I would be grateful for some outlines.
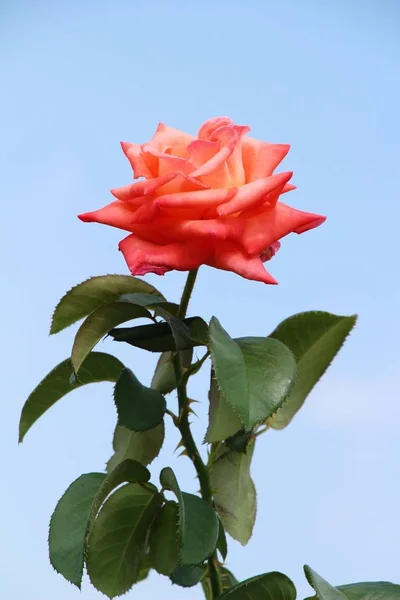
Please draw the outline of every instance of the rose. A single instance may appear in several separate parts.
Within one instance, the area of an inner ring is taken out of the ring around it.
[[[326,217],[293,209],[280,201],[280,195],[296,187],[288,183],[292,172],[272,174],[289,150],[289,145],[265,143],[248,137],[249,127],[235,125],[227,116],[209,120],[201,127],[197,138],[160,123],[150,142],[140,145],[122,142],[122,148],[132,166],[135,178],[144,177],[141,181],[111,191],[117,200],[99,210],[78,216],[82,221],[103,223],[131,232],[119,245],[132,275],[143,275],[150,272],[161,275],[173,269],[184,271],[194,269],[203,264],[234,272],[246,278],[267,283],[278,283],[264,268],[263,262],[270,259],[280,247],[279,240],[291,232],[302,233],[321,224]]]

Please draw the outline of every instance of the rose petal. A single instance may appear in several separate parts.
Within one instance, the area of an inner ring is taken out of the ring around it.
[[[220,148],[216,155],[209,159],[208,161],[191,173],[191,177],[202,177],[212,175],[216,170],[219,167],[227,160],[234,150],[240,139],[239,134],[234,127],[225,126],[219,128],[216,140],[220,142]]]
[[[297,186],[292,184],[289,184],[289,183],[285,185],[282,191],[282,193],[286,193],[293,190],[297,189]]]
[[[260,141],[244,135],[242,142],[242,151],[244,168],[246,175],[246,182],[250,182],[271,175],[275,169],[285,157],[289,151],[291,145],[283,144],[272,144]]]
[[[154,179],[148,180],[143,180],[127,186],[111,190],[111,193],[117,198],[122,201],[128,202],[132,206],[138,208],[144,204],[148,204],[159,196],[189,191],[194,191],[208,189],[208,187],[195,179],[182,173],[170,173]],[[144,214],[153,214],[150,206],[144,209]]]
[[[163,213],[170,214],[164,209],[175,208],[179,208],[192,213],[185,216],[188,218],[201,218],[205,209],[216,207],[223,203],[228,201],[237,193],[235,188],[230,189],[221,189],[217,190],[213,189],[196,190],[187,192],[179,192],[157,197],[143,204],[137,211],[134,216],[134,223],[146,223]]]
[[[199,219],[180,219],[168,217],[162,215],[145,224],[134,224],[133,230],[136,235],[145,240],[160,244],[166,244],[201,238],[208,238],[212,243],[216,240],[235,239],[241,239],[244,227],[244,223],[241,219],[222,218],[205,220]]]
[[[196,169],[200,167],[207,162],[216,155],[219,149],[219,142],[212,142],[208,140],[199,139],[191,142],[188,147],[188,156],[191,163]]]
[[[195,269],[206,262],[213,250],[213,245],[207,246],[203,240],[192,240],[187,242],[164,245],[159,245],[146,241],[135,235],[131,235],[120,242],[119,247],[123,254],[132,275],[143,275],[149,272],[160,274],[173,269],[182,271],[186,271]]]
[[[224,216],[257,206],[265,200],[267,195],[275,190],[279,189],[279,193],[292,176],[293,172],[286,172],[263,178],[239,187],[235,196],[228,202],[218,207],[217,211],[219,215]]]
[[[188,174],[194,170],[193,166],[189,163],[188,159],[175,156],[165,153],[153,148],[149,143],[141,145],[143,156],[147,162],[149,161],[151,156],[151,161],[155,161],[156,166],[152,168],[152,172],[156,172],[157,176],[161,176],[172,173],[180,172]]]
[[[309,219],[302,224],[294,230],[294,233],[300,234],[317,227],[324,223],[327,217],[310,213],[302,213],[308,215]]]
[[[96,211],[84,213],[77,216],[82,222],[95,222],[111,226],[128,231],[133,231],[131,223],[135,210],[128,203],[122,202],[117,200]]]
[[[142,197],[153,193],[176,177],[175,173],[170,173],[158,178],[147,180],[142,180],[136,183],[128,185],[123,187],[112,189],[111,192],[116,198],[122,201],[131,201],[140,197],[142,204],[143,200]]]
[[[160,206],[182,207],[197,206],[202,208],[218,206],[223,203],[230,201],[234,197],[237,192],[237,188],[231,188],[229,189],[207,189],[184,192],[173,194],[169,194],[157,197],[157,201]]]
[[[221,145],[225,145],[225,139],[229,145],[231,135],[228,130],[233,130],[236,132],[238,140],[232,152],[228,157],[226,163],[230,177],[230,186],[242,186],[245,182],[245,173],[243,163],[241,141],[244,135],[250,131],[249,126],[238,126],[234,125],[231,127],[221,127],[215,131],[210,138],[213,141],[219,141]]]
[[[213,130],[209,137],[208,142],[218,142],[219,148],[217,153],[211,151],[211,147],[206,145],[204,141],[200,140],[201,144],[198,144],[198,150],[202,149],[204,155],[203,158],[209,158],[191,174],[194,177],[199,178],[205,183],[214,188],[240,186],[245,182],[245,175],[243,165],[241,149],[241,140],[243,135],[249,131],[248,126],[224,125]],[[197,164],[201,161],[196,156]]]
[[[181,172],[177,172],[174,177],[170,182],[159,188],[156,192],[156,196],[159,197],[174,193],[187,192],[209,189],[209,186],[207,186],[198,180],[194,178],[187,174]]]
[[[144,156],[140,145],[125,142],[121,142],[122,149],[130,163],[134,173],[134,178],[144,177],[150,179],[157,177],[157,164],[150,160],[149,157]]]
[[[215,130],[223,126],[231,126],[235,124],[229,117],[223,116],[221,117],[217,117],[207,120],[201,127],[198,133],[198,139],[207,139],[213,134]]]
[[[262,261],[259,256],[250,256],[243,251],[239,246],[231,242],[222,242],[216,244],[215,252],[212,260],[206,263],[216,268],[234,272],[249,280],[254,280],[270,284],[277,284],[277,282],[265,269]]]
[[[187,150],[188,146],[195,138],[195,137],[179,130],[168,126],[160,122],[153,137],[147,145],[164,153],[168,151],[172,155],[183,158],[187,158]]]
[[[250,254],[258,254],[276,241],[284,237],[292,232],[301,233],[318,226],[324,222],[326,217],[319,215],[298,210],[288,206],[281,202],[278,202],[275,207],[264,207],[258,211],[260,212],[245,220],[245,224],[244,231],[241,243],[245,250]]]

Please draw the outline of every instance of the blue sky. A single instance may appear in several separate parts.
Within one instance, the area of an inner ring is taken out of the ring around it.
[[[301,236],[290,236],[268,267],[281,284],[275,287],[247,281],[228,273],[202,268],[190,311],[208,318],[214,313],[233,336],[267,334],[286,316],[306,309],[324,309],[340,314],[360,313],[358,326],[321,383],[288,429],[261,437],[256,451],[252,473],[258,487],[258,517],[253,537],[246,549],[231,541],[228,564],[239,579],[275,569],[288,574],[297,585],[300,599],[310,592],[301,571],[305,562],[334,584],[365,580],[398,580],[399,499],[398,458],[400,415],[397,372],[400,366],[399,335],[398,225],[400,212],[395,184],[400,147],[398,63],[400,47],[398,32],[400,9],[395,0],[336,2],[304,0],[190,3],[176,0],[59,2],[3,0],[0,17],[2,142],[0,146],[2,181],[3,363],[1,436],[3,494],[1,498],[3,560],[0,568],[2,595],[6,600],[75,600],[80,592],[54,573],[47,560],[47,531],[50,514],[68,484],[82,473],[101,470],[110,453],[115,416],[109,383],[84,389],[66,398],[41,419],[18,448],[17,426],[21,405],[38,381],[71,350],[73,330],[48,338],[51,309],[68,288],[92,275],[128,272],[116,245],[122,234],[110,228],[82,224],[75,215],[108,203],[110,189],[130,182],[130,168],[119,147],[119,141],[148,141],[159,121],[195,133],[204,119],[224,114],[251,126],[254,138],[293,144],[283,168],[293,170],[298,190],[289,194],[292,206],[329,216],[324,226]],[[134,598],[202,598],[201,591],[172,588],[166,578],[153,576],[130,594]],[[153,464],[154,481],[162,465],[172,464],[187,491],[197,489],[188,459],[170,458],[177,439],[173,431],[160,460]],[[119,354],[145,383],[151,378],[154,357],[106,341],[101,348]],[[185,275],[173,272],[162,278],[147,277],[171,299],[177,300]],[[192,396],[206,398],[206,372],[193,383]],[[206,402],[194,427],[200,440],[205,430]],[[85,580],[82,597],[89,600],[102,597]]]

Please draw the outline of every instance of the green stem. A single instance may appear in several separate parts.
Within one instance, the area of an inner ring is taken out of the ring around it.
[[[203,499],[212,505],[212,494],[207,467],[203,461],[195,442],[190,428],[189,417],[189,401],[186,388],[186,380],[183,376],[183,371],[181,357],[177,352],[173,358],[173,363],[177,384],[177,390],[179,410],[179,416],[177,425],[182,437],[183,444],[187,454],[194,466],[200,483],[200,492]],[[222,593],[222,586],[216,550],[208,561],[208,569],[211,587],[211,600],[216,600]],[[181,299],[178,315],[181,319],[185,317],[188,306],[195,282],[197,274],[197,270],[189,272]]]
[[[178,312],[178,317],[182,319],[186,316],[188,306],[194,286],[198,272],[198,269],[191,271],[188,274],[188,275],[182,295]]]

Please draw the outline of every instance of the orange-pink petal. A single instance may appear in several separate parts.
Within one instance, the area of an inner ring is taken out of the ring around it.
[[[213,257],[207,264],[216,268],[234,272],[247,279],[258,281],[268,284],[277,284],[277,282],[265,269],[260,256],[250,256],[243,251],[240,247],[232,242],[222,242],[216,244],[215,251]]]
[[[164,244],[202,238],[211,242],[216,240],[235,239],[237,240],[241,238],[244,227],[243,221],[239,219],[224,218],[212,219],[198,219],[182,218],[180,219],[159,215],[149,223],[139,224],[135,222],[132,227],[135,234],[144,239],[155,243]]]
[[[112,189],[111,192],[116,198],[122,201],[131,202],[136,199],[156,192],[160,188],[172,180],[177,177],[175,173],[169,173],[157,178],[148,180],[143,180],[123,187]]]
[[[198,139],[208,139],[214,132],[214,131],[223,126],[233,126],[234,122],[229,117],[224,116],[220,117],[217,117],[207,120],[201,127],[198,133]]]
[[[245,250],[251,255],[260,253],[276,241],[284,237],[292,232],[300,233],[316,227],[320,225],[325,221],[326,217],[319,215],[298,210],[291,207],[279,201],[275,207],[263,207],[255,214],[251,217],[246,219],[243,236],[241,243]]]
[[[155,244],[144,240],[135,235],[131,235],[120,242],[119,248],[123,254],[129,268],[133,275],[143,275],[149,272],[162,274],[169,270],[175,270],[186,271],[195,269],[206,262],[213,250],[213,246],[207,246],[203,240],[193,240],[182,243],[176,243],[164,245]]]
[[[219,140],[220,144],[223,145],[226,138],[229,144],[231,135],[228,133],[227,129],[234,129],[237,135],[237,142],[234,147],[232,153],[227,157],[226,165],[229,173],[230,185],[241,186],[245,183],[245,173],[243,163],[241,141],[244,135],[250,131],[249,126],[238,126],[234,125],[230,128],[226,127],[221,127],[213,133],[210,139],[213,140]]]
[[[128,203],[122,202],[117,200],[96,211],[84,213],[77,216],[82,222],[95,222],[111,226],[128,231],[133,231],[131,223],[135,210]]]
[[[188,156],[191,163],[196,169],[200,167],[206,163],[212,158],[216,155],[219,150],[219,143],[217,142],[206,140],[198,139],[191,142],[188,147]]]
[[[273,144],[260,141],[247,136],[242,137],[242,151],[244,168],[246,175],[246,182],[250,182],[263,177],[270,176],[285,157],[289,151],[291,145],[283,144]]]
[[[219,215],[224,216],[255,207],[267,200],[267,195],[278,189],[280,194],[284,186],[292,176],[293,172],[286,172],[259,179],[238,188],[236,195],[228,202],[218,207],[217,211]],[[278,196],[274,200],[274,204],[276,203]]]
[[[216,207],[222,203],[230,200],[237,191],[233,188],[231,189],[223,189],[219,190],[209,189],[172,193],[157,197],[142,204],[135,214],[133,223],[146,223],[151,221],[162,214],[170,214],[167,209],[171,208],[184,210],[184,218],[201,218],[205,209]]]
[[[142,145],[143,156],[147,162],[154,161],[154,167],[152,167],[152,172],[156,172],[157,176],[161,176],[172,173],[180,172],[188,174],[193,171],[193,167],[186,158],[183,158],[159,151],[155,149],[148,143]]]
[[[195,137],[177,129],[168,126],[160,122],[154,135],[147,145],[155,150],[165,153],[167,152],[172,155],[183,158],[187,157],[187,150],[188,146],[195,138]]]
[[[130,163],[134,173],[134,178],[144,177],[150,179],[157,176],[156,164],[143,154],[142,150],[140,145],[126,142],[121,142],[121,146],[123,151]]]
[[[191,173],[192,177],[202,177],[213,174],[218,167],[219,167],[227,160],[234,150],[239,141],[239,135],[235,128],[227,126],[218,128],[218,133],[217,140],[220,145],[219,151],[206,162]]]

